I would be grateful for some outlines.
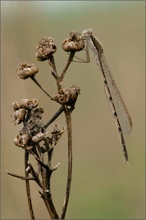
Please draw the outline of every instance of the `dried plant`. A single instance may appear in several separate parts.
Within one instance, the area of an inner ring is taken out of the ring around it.
[[[51,219],[64,219],[66,214],[70,193],[72,177],[72,133],[71,114],[75,107],[76,101],[80,93],[80,89],[77,86],[73,85],[69,88],[64,88],[62,85],[63,80],[68,69],[74,57],[76,52],[84,49],[84,42],[82,39],[81,34],[74,32],[70,32],[70,37],[64,40],[62,44],[62,47],[64,51],[68,52],[69,56],[66,64],[61,74],[58,74],[54,59],[54,55],[57,49],[53,38],[49,37],[43,37],[36,47],[36,59],[42,62],[47,60],[52,69],[52,75],[55,80],[57,88],[57,92],[52,96],[45,90],[37,80],[35,75],[39,73],[39,68],[32,64],[27,64],[26,62],[22,62],[17,70],[18,75],[21,79],[25,79],[29,78],[33,80],[48,97],[52,100],[60,104],[60,108],[48,122],[44,123],[42,116],[44,112],[43,108],[38,107],[38,99],[23,99],[18,102],[13,102],[13,107],[14,113],[12,117],[15,124],[23,124],[18,134],[14,140],[14,144],[24,150],[25,166],[25,175],[19,175],[6,171],[10,175],[19,178],[25,181],[27,198],[31,219],[35,219],[35,217],[32,202],[30,186],[30,181],[35,181],[38,185],[40,189],[38,191],[47,209]],[[60,130],[56,123],[51,133],[47,131],[48,126],[63,112],[65,113],[68,144],[68,172],[67,177],[65,197],[61,214],[58,214],[52,199],[51,186],[51,177],[53,172],[57,169],[60,164],[59,163],[54,167],[52,167],[51,163],[55,147],[65,130],[63,126]],[[30,161],[30,155],[32,155],[37,162],[37,168],[35,168]],[[45,161],[45,155],[47,155],[47,161]]]

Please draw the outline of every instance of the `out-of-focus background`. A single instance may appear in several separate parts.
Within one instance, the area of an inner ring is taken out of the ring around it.
[[[51,69],[47,62],[38,62],[35,58],[35,45],[45,36],[52,36],[55,40],[57,47],[55,59],[59,73],[63,69],[68,56],[62,49],[62,41],[69,36],[69,31],[81,31],[87,28],[92,28],[94,35],[98,37],[104,46],[105,54],[111,69],[133,121],[133,129],[131,134],[125,137],[129,155],[130,165],[123,164],[122,152],[113,118],[105,97],[101,76],[92,56],[89,64],[72,63],[65,78],[64,87],[74,84],[80,87],[81,91],[72,116],[73,128],[73,178],[70,199],[66,217],[68,219],[145,219],[145,150],[144,146],[145,122],[144,112],[145,62],[145,1],[1,1],[1,8],[1,219],[30,219],[29,215],[24,182],[20,180],[7,175],[6,170],[22,175],[24,174],[24,154],[23,150],[15,146],[13,141],[21,126],[14,126],[11,116],[13,114],[12,103],[23,98],[38,98],[40,106],[44,108],[43,120],[46,122],[60,106],[50,101],[31,80],[20,80],[17,75],[16,70],[20,62],[24,60],[29,63],[35,63],[40,70],[36,77],[51,95],[55,94],[56,86],[53,78],[50,73]],[[52,174],[52,195],[57,210],[60,214],[64,198],[67,169],[67,133],[66,131],[56,148],[53,158],[53,166],[60,162],[61,166]],[[31,186],[36,219],[49,219],[48,214],[38,192],[39,187],[33,182]],[[64,114],[54,122],[61,126],[65,126]],[[85,52],[76,54],[81,58],[85,58]],[[52,131],[53,123],[48,130]]]

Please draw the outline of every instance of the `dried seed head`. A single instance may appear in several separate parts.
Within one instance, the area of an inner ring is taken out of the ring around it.
[[[29,100],[27,99],[22,99],[21,102],[22,107],[26,109],[32,109],[38,106],[38,103],[37,99],[33,99]]]
[[[37,143],[45,139],[46,139],[47,135],[47,132],[43,133],[42,132],[38,133],[34,136],[32,137],[32,141],[37,142]]]
[[[17,135],[15,139],[14,140],[14,144],[17,146],[21,147],[25,147],[27,144],[30,138],[31,138],[29,134],[23,134],[21,135]]]
[[[15,122],[15,124],[20,124],[23,120],[24,122],[25,116],[27,112],[25,109],[21,108],[18,110],[16,110],[13,116],[13,122]]]
[[[22,108],[27,109],[32,109],[38,106],[38,102],[37,99],[33,99],[29,100],[24,98],[24,100],[23,98],[20,102],[16,102],[12,103],[14,111],[18,110]]]
[[[69,104],[73,102],[75,100],[76,100],[80,92],[80,88],[73,85],[69,88],[65,89],[60,89],[60,91],[56,94],[55,94],[53,98],[55,98],[53,99],[61,104]]]
[[[35,48],[37,52],[36,55],[36,59],[39,61],[44,61],[50,59],[50,56],[56,52],[57,48],[54,42],[54,39],[50,37],[46,37],[42,38],[42,39]]]
[[[12,103],[14,111],[18,110],[22,107],[20,102],[14,102]]]
[[[70,32],[70,38],[65,39],[62,44],[62,47],[64,51],[69,52],[77,52],[83,50],[83,49],[85,46],[85,44],[83,40],[82,41],[82,37],[80,33],[74,32]]]
[[[38,68],[33,64],[27,64],[27,63],[23,61],[20,65],[20,67],[16,69],[17,72],[19,77],[22,79],[26,79],[32,76],[33,76],[37,75],[35,74],[38,73],[39,69],[40,68]]]

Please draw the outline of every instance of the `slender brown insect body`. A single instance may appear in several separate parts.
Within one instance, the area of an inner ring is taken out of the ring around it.
[[[112,76],[111,72],[104,55],[103,48],[100,42],[92,35],[92,29],[88,29],[83,31],[82,35],[83,37],[86,41],[87,45],[90,49],[101,72],[102,77],[104,85],[104,87],[108,102],[116,122],[117,127],[120,139],[120,142],[122,146],[124,159],[126,164],[128,161],[128,155],[124,138],[123,133],[128,134],[131,132],[132,128],[132,122],[130,116],[122,98],[117,86]]]

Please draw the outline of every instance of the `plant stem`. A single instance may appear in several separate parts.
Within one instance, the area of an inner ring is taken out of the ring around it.
[[[58,116],[64,111],[64,106],[61,106],[59,109],[54,115],[44,126],[45,130]]]
[[[32,203],[31,197],[30,188],[29,180],[26,179],[25,181],[26,191],[28,203],[30,215],[31,217],[31,219],[35,219],[33,208]],[[26,170],[28,166],[28,161],[29,155],[28,151],[25,151],[25,177],[29,177],[29,175],[27,171]]]
[[[57,70],[55,63],[54,56],[52,55],[48,61],[49,65],[51,65],[53,70],[52,73],[52,74],[54,77],[55,78],[58,91],[60,90],[61,86],[59,83],[58,77],[59,79],[58,75]]]
[[[62,72],[60,77],[59,78],[59,83],[61,83],[69,66],[71,63],[75,54],[75,52],[70,52],[68,60],[66,66],[65,66],[63,71]]]
[[[69,200],[71,186],[72,174],[72,162],[73,158],[72,151],[72,132],[71,115],[71,111],[70,111],[66,109],[64,112],[65,112],[67,126],[68,136],[68,172],[66,188],[66,192],[64,200],[64,204],[62,209],[62,213],[60,219],[64,219],[66,213]]]
[[[35,82],[38,87],[39,85],[40,90],[41,89],[52,101],[53,99],[41,85],[34,76],[29,77]]]

